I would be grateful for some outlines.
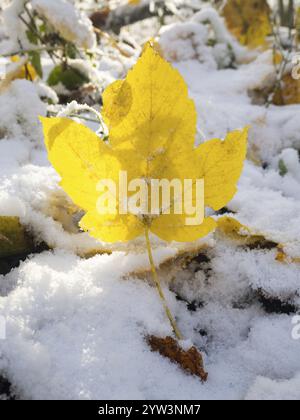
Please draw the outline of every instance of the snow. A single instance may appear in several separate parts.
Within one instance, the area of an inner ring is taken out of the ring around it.
[[[143,238],[126,245],[117,244],[113,246],[98,242],[78,230],[71,202],[59,186],[59,178],[47,159],[38,117],[50,109],[40,97],[50,97],[55,104],[58,98],[52,90],[39,82],[32,83],[16,79],[0,95],[0,215],[18,216],[37,242],[46,242],[51,250],[29,256],[19,266],[0,278],[0,313],[7,320],[7,340],[0,340],[0,373],[10,380],[19,399],[300,399],[300,341],[292,338],[293,318],[300,310],[300,263],[276,261],[277,247],[248,248],[217,232],[194,244],[165,244],[153,237],[154,256],[168,301],[185,339],[184,346],[192,342],[202,350],[209,377],[206,385],[181,371],[179,367],[151,351],[145,340],[146,335],[166,336],[171,334],[170,326],[149,276],[149,267]],[[170,23],[162,29],[158,38],[163,51],[184,76],[198,111],[198,144],[210,138],[226,136],[226,131],[250,125],[250,134],[248,156],[236,196],[227,207],[233,217],[248,227],[253,235],[261,235],[278,245],[291,258],[300,258],[300,165],[299,161],[300,139],[300,105],[267,108],[251,100],[251,93],[267,86],[275,78],[270,51],[249,54],[235,46],[241,53],[231,69],[223,59],[229,39],[220,20],[205,8],[190,21]],[[137,58],[140,51],[130,57],[111,55],[111,47],[101,45],[101,57],[94,62],[93,74],[101,89],[116,78],[122,77]],[[211,34],[203,22],[208,14],[217,29],[217,42],[213,48],[205,43]],[[266,310],[264,299],[276,301],[288,310]],[[73,103],[60,110],[62,116],[81,107]],[[142,24],[143,31],[135,36],[147,38],[147,25]],[[206,256],[203,262],[192,260],[194,253]],[[279,164],[282,160],[288,172],[280,176]],[[59,3],[36,0],[34,4],[46,5]],[[135,38],[132,30],[128,36]]]
[[[67,0],[32,0],[29,6],[41,16],[45,18],[65,39],[76,44],[79,48],[91,49],[95,47],[96,39],[91,22],[85,14],[76,8]],[[26,26],[18,17],[24,10],[25,0],[12,0],[4,10],[4,21],[6,32],[9,37],[9,43],[4,43],[5,50],[9,51],[20,50],[20,43],[25,50],[34,46],[28,40],[26,36]]]
[[[41,16],[45,17],[62,36],[69,41],[73,42],[80,47],[88,49],[92,49],[95,45],[96,39],[91,22],[86,15],[78,11],[68,0],[32,0],[32,6]]]
[[[17,386],[23,398],[48,399],[132,399],[185,398],[189,399],[210,398],[243,398],[247,393],[247,385],[252,385],[257,375],[273,375],[277,378],[288,376],[293,377],[295,369],[300,369],[299,354],[299,344],[290,337],[290,320],[288,316],[272,316],[259,319],[259,312],[252,309],[235,309],[210,301],[207,308],[194,317],[187,313],[183,303],[177,302],[172,294],[168,293],[168,299],[175,314],[182,316],[181,326],[186,334],[190,334],[200,321],[202,327],[210,327],[210,342],[207,346],[206,366],[210,373],[210,381],[204,386],[198,380],[185,374],[177,367],[150,351],[145,342],[144,335],[153,333],[163,336],[171,332],[154,289],[140,280],[120,278],[131,265],[131,271],[138,259],[118,253],[84,260],[62,251],[55,251],[32,257],[7,276],[10,283],[16,286],[8,295],[0,299],[1,311],[6,315],[8,338],[1,346],[2,355],[1,366]],[[115,269],[117,263],[119,270]]]
[[[29,82],[22,80],[16,80],[11,85],[10,89],[3,92],[0,97],[1,117],[1,138],[12,138],[17,139],[22,143],[35,142],[40,138],[41,133],[41,129],[38,124],[38,115],[46,115],[46,106],[40,99],[34,85]],[[41,139],[38,144],[41,146]]]
[[[167,59],[171,61],[179,61],[194,60],[206,65],[208,69],[210,68],[215,69],[219,67],[230,66],[233,52],[238,61],[253,56],[244,48],[230,35],[226,29],[225,24],[216,11],[210,7],[206,7],[194,15],[190,21],[181,23],[173,23],[164,27],[160,31],[160,35],[159,42]],[[214,34],[216,43],[212,46],[208,46],[208,41],[211,37],[211,30]],[[211,29],[208,27],[207,22],[210,22]]]
[[[246,397],[247,400],[300,400],[300,375],[296,375],[295,377],[289,380],[278,381],[263,377],[258,377],[254,384],[250,389]]]
[[[3,13],[5,34],[8,36],[8,40],[4,39],[0,45],[2,50],[5,52],[19,50],[20,47],[19,42],[20,41],[24,49],[30,48],[31,44],[30,43],[25,35],[26,28],[23,22],[19,18],[18,20],[18,15],[22,12],[24,8],[25,0],[14,0],[9,3],[4,5],[5,6]]]

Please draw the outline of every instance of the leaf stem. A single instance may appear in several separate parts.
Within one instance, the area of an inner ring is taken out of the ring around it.
[[[175,320],[167,304],[167,302],[161,286],[161,284],[156,269],[152,253],[151,244],[149,237],[149,229],[147,226],[145,229],[145,235],[148,255],[152,273],[153,279],[157,289],[159,295],[164,307],[167,316],[169,320],[175,334],[178,340],[182,340],[184,338],[179,330]]]
[[[60,49],[60,47],[52,48],[47,48],[46,46],[44,47],[28,49],[21,49],[17,51],[14,51],[9,53],[1,54],[2,57],[10,57],[15,55],[26,54],[30,53],[48,51],[46,52],[53,51],[59,49]]]

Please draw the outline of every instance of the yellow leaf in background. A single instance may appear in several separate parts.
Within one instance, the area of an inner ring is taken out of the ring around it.
[[[264,45],[266,41],[266,37],[272,32],[270,17],[270,8],[266,0],[227,0],[223,12],[228,28],[241,44],[254,48]]]
[[[300,80],[296,80],[290,74],[286,74],[282,79],[281,87],[276,90],[273,100],[274,104],[279,106],[296,104],[300,104]]]
[[[141,0],[128,0],[128,4],[131,5],[135,5],[133,6],[138,5],[141,3]]]
[[[296,13],[296,24],[297,38],[297,42],[300,43],[300,7],[298,7]]]
[[[230,239],[242,242],[246,244],[261,242],[262,243],[266,241],[265,237],[263,235],[255,234],[251,231],[249,227],[240,223],[237,219],[229,216],[223,216],[218,219],[217,222],[218,229]]]
[[[0,93],[4,92],[10,85],[14,80],[18,79],[22,79],[26,78],[30,80],[34,80],[37,76],[35,69],[28,63],[25,57],[14,56],[10,58],[12,62],[17,63],[14,65],[10,65],[5,73],[4,78],[0,79]]]
[[[4,216],[0,216],[0,256],[1,258],[25,253],[29,253],[32,248],[32,244],[30,240],[26,234],[24,227],[21,225],[18,217]]]
[[[242,246],[253,247],[260,249],[264,249],[277,250],[275,258],[277,262],[289,264],[292,263],[300,263],[300,258],[298,257],[288,255],[285,250],[285,245],[279,243],[275,240],[272,239],[272,235],[264,233],[258,232],[254,232],[254,230],[243,224],[233,217],[229,216],[221,216],[217,221],[217,230],[226,236],[226,237]]]
[[[186,224],[187,213],[184,207],[182,214],[143,213],[139,214],[121,214],[120,209],[123,205],[116,193],[111,193],[116,201],[115,214],[99,214],[97,206],[98,193],[97,186],[99,181],[110,179],[119,185],[121,171],[127,172],[128,182],[135,180],[146,180],[148,186],[154,180],[191,180],[204,179],[206,204],[216,209],[224,206],[233,196],[236,190],[236,184],[241,173],[246,152],[247,129],[230,133],[224,141],[216,139],[195,148],[196,118],[195,105],[188,95],[188,89],[181,76],[150,44],[124,81],[118,81],[109,86],[104,93],[103,115],[109,130],[109,141],[105,143],[86,127],[64,118],[41,118],[44,130],[45,141],[50,161],[61,177],[61,185],[77,205],[87,212],[80,222],[80,226],[94,237],[107,242],[127,241],[143,234],[148,229],[165,241],[191,242],[206,235],[217,227],[213,218],[205,218],[203,224],[191,226]],[[173,194],[171,207],[176,207],[178,198]],[[195,198],[195,183],[190,186]]]
[[[243,225],[237,220],[232,217],[228,216],[223,216],[218,219],[218,227],[221,231],[227,235],[235,238],[237,234],[239,236],[237,237],[244,236],[249,236],[250,234],[250,230],[247,226]]]
[[[284,264],[291,264],[289,263],[299,264],[300,262],[300,257],[291,257],[284,252],[283,247],[280,243],[278,246],[278,251],[276,257],[276,261],[277,261]]]
[[[35,80],[37,76],[36,70],[34,68],[31,64],[27,62],[28,63],[22,64],[22,65],[20,69],[18,71],[15,77],[17,79],[24,79]],[[17,63],[20,61],[20,57],[18,56],[12,56],[11,59],[12,62]]]

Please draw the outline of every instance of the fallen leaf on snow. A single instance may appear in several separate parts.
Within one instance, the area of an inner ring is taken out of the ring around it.
[[[203,359],[201,354],[195,346],[190,347],[188,350],[184,350],[178,343],[174,338],[170,337],[163,338],[157,337],[153,336],[147,337],[147,341],[153,351],[158,352],[163,356],[168,358],[173,362],[179,365],[182,369],[191,374],[197,376],[204,382],[207,380],[208,376],[207,372],[205,372],[203,363]]]

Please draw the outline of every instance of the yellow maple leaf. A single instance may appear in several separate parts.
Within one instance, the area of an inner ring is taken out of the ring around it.
[[[97,186],[100,179],[112,179],[117,185],[120,180],[120,171],[126,171],[129,182],[134,179],[155,180],[187,180],[204,179],[205,193],[205,204],[216,210],[220,209],[228,203],[236,192],[236,184],[241,173],[246,152],[247,129],[230,133],[224,141],[216,139],[207,142],[197,148],[194,147],[196,128],[196,110],[193,102],[188,96],[187,86],[180,74],[153,49],[149,46],[124,81],[118,81],[109,86],[104,93],[103,115],[109,130],[109,145],[99,139],[96,134],[86,127],[67,118],[42,118],[44,133],[49,159],[61,177],[61,186],[78,206],[87,212],[79,224],[94,237],[108,242],[127,241],[143,234],[146,228],[164,240],[184,242],[193,241],[208,234],[217,227],[214,219],[207,217],[200,225],[186,225],[187,214],[183,208],[182,215],[171,211],[170,214],[120,214],[121,203],[117,202],[117,210],[115,214],[99,214],[96,203],[99,196]],[[176,198],[174,194],[171,207],[176,205]],[[195,204],[195,184],[192,189]]]
[[[237,181],[241,173],[246,153],[247,129],[229,133],[225,140],[214,139],[194,148],[196,129],[196,112],[194,102],[189,98],[187,86],[178,71],[165,61],[154,47],[150,43],[135,66],[128,74],[125,80],[115,82],[106,89],[103,96],[104,103],[102,114],[109,131],[109,142],[104,142],[90,129],[67,118],[41,118],[49,160],[61,177],[61,185],[77,206],[85,210],[85,215],[80,222],[80,226],[92,236],[107,242],[128,241],[144,234],[146,239],[147,249],[154,281],[173,329],[179,340],[182,336],[167,305],[154,264],[149,236],[150,231],[162,239],[168,241],[190,242],[206,235],[217,227],[214,219],[204,215],[204,204],[216,210],[226,205],[235,194]],[[123,198],[117,192],[117,184],[120,191],[123,187],[121,175],[126,173],[126,182],[140,182],[146,193],[139,200],[143,202],[138,212],[128,211],[128,204],[137,194],[134,189],[126,189],[126,206]],[[170,186],[174,180],[185,187],[179,192],[170,188],[168,206],[164,208],[159,204],[163,194],[160,190],[156,198],[159,205],[152,208],[152,188],[147,188],[155,183],[168,182]],[[191,207],[196,208],[200,199],[203,212],[197,223],[187,223],[191,218]],[[102,212],[98,202],[100,194],[108,203],[112,198],[111,212]],[[116,189],[109,189],[103,194],[102,187],[105,180],[111,182]],[[188,208],[182,203],[183,193],[189,195],[192,206]],[[205,186],[198,197],[198,180]],[[190,181],[187,187],[185,181]]]
[[[236,37],[241,44],[249,46],[251,48],[255,48],[265,44],[266,38],[272,31],[270,16],[270,8],[266,0],[227,0],[223,12],[228,28]]]

